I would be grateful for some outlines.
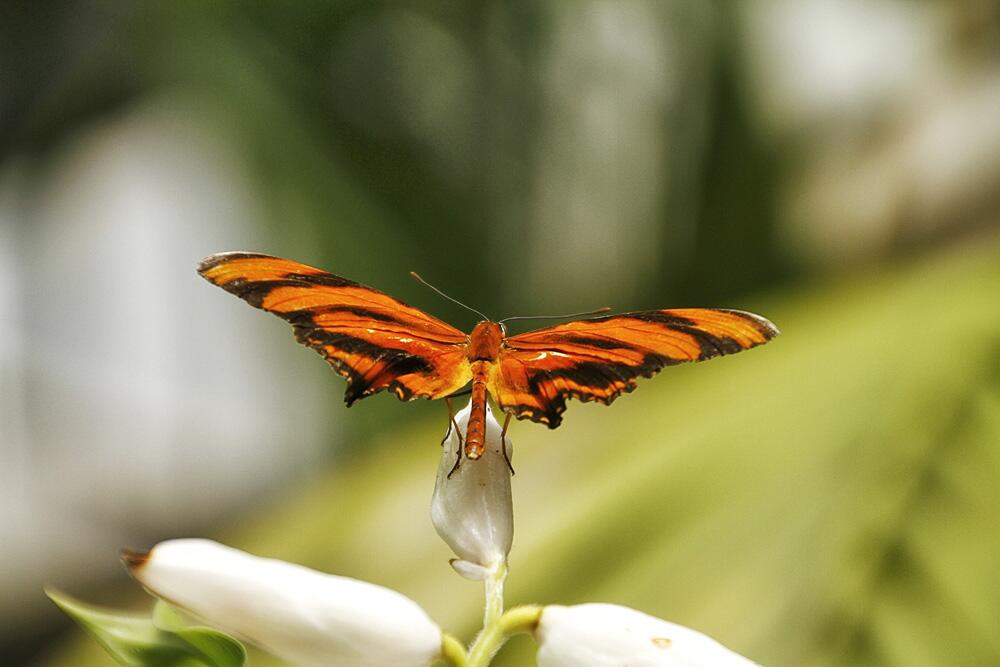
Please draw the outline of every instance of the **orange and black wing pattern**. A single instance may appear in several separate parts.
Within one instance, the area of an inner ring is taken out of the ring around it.
[[[721,309],[672,309],[621,314],[571,322],[509,337],[493,369],[489,384],[490,393],[502,408],[516,417],[546,424],[552,429],[558,426],[568,398],[609,404],[622,393],[633,391],[638,377],[651,377],[666,366],[736,353],[765,343],[779,333],[777,328],[765,318],[744,311]]]
[[[198,271],[204,278],[256,307],[275,314],[291,324],[298,341],[318,351],[348,383],[345,399],[348,404],[382,390],[392,391],[400,400],[443,397],[463,387],[472,377],[465,354],[466,334],[443,322],[386,294],[352,281],[297,262],[257,253],[230,252],[210,256],[201,262]]]

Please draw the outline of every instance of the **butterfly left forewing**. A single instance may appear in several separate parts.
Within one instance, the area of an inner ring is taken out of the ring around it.
[[[300,263],[263,254],[238,252],[213,255],[202,262],[198,271],[204,278],[255,306],[278,316],[292,324],[297,340],[321,353],[338,373],[348,380],[347,403],[383,390],[389,390],[402,400],[417,398],[438,398],[449,394],[468,383],[470,373],[464,350],[466,335],[453,327],[380,291]]]
[[[490,381],[490,392],[501,407],[517,417],[547,424],[551,428],[558,426],[568,398],[609,404],[618,396],[635,388],[637,377],[650,377],[669,365],[734,353],[765,343],[779,332],[766,318],[741,311],[722,309],[672,309],[629,313],[572,322],[509,337],[494,367]]]

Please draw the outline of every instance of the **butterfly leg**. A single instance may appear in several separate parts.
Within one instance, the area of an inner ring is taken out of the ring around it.
[[[463,456],[463,448],[460,446],[457,451],[455,463],[450,471],[447,476],[447,479],[450,479],[454,473],[458,470]]]
[[[504,459],[510,471],[512,476],[516,474],[510,459],[507,448],[506,433],[513,413],[506,413],[506,415],[501,434],[502,454],[503,452]]]
[[[449,414],[449,426],[445,436],[441,443],[442,447],[450,436],[453,428],[459,439],[459,447],[460,449],[464,447],[464,440],[461,432],[457,424],[451,402],[449,398],[445,399]]]
[[[446,397],[445,401],[448,411],[448,427],[445,435],[440,444],[442,448],[449,438],[451,434],[455,424],[453,407],[451,403],[450,397]]]
[[[464,443],[461,432],[458,427],[451,402],[450,397],[446,397],[445,402],[447,406],[449,415],[448,416],[449,424],[447,433],[441,443],[442,448],[450,436],[453,430],[458,435],[459,442],[455,464],[446,478],[450,478],[458,468],[460,464],[464,447]]]

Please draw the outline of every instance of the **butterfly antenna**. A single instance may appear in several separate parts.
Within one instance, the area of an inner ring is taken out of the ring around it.
[[[410,271],[410,276],[423,285],[433,290],[441,296],[466,309],[478,315],[488,321],[493,321],[482,312],[470,307],[445,293],[441,290],[424,280],[420,275],[413,271]]]
[[[548,315],[522,316],[516,316],[505,318],[499,322],[502,323],[513,320],[536,319],[563,319],[584,317],[593,315],[597,315],[609,312],[612,309],[609,307],[604,307],[590,311],[561,315],[550,316]]]

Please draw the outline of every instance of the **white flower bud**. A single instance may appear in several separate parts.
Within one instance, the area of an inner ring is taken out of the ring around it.
[[[540,646],[537,656],[538,667],[693,667],[755,667],[755,663],[731,651],[709,637],[688,628],[659,619],[629,608],[616,605],[595,603],[572,606],[546,606],[535,632]]]
[[[211,626],[248,641],[297,666],[388,667],[426,667],[441,654],[441,631],[416,603],[399,593],[367,582],[320,573],[298,565],[257,557],[208,540],[184,539],[159,543],[147,554],[125,553],[124,558],[134,577],[153,594],[189,612]]]
[[[463,562],[456,563],[456,571],[469,578],[480,578],[506,560],[511,547],[513,535],[513,513],[511,493],[511,473],[504,455],[500,436],[502,430],[488,405],[486,411],[485,451],[477,461],[463,458],[456,469],[455,464],[467,429],[471,408],[471,402],[454,417],[458,428],[450,427],[444,443],[431,506],[432,521],[439,535]],[[507,454],[512,455],[512,445],[507,438]]]

